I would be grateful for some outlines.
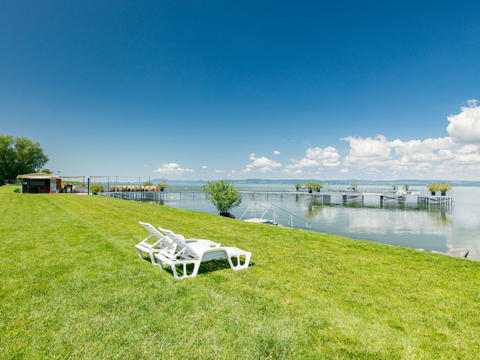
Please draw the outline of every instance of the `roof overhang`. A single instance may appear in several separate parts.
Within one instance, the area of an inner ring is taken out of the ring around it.
[[[31,173],[33,174],[28,174],[18,175],[17,178],[20,179],[45,179],[43,180],[52,179],[60,179],[60,176],[54,174],[36,173]]]

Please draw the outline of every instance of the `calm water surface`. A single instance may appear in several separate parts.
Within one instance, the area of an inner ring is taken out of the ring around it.
[[[403,206],[395,203],[385,202],[384,208],[378,207],[378,198],[367,199],[364,205],[359,202],[346,206],[339,204],[325,205],[309,197],[291,195],[283,196],[272,194],[258,194],[243,193],[241,205],[231,212],[238,218],[249,208],[245,218],[260,217],[265,207],[273,205],[274,211],[267,212],[265,218],[275,218],[279,223],[289,227],[292,220],[294,227],[359,239],[406,247],[442,251],[465,248],[470,250],[469,258],[480,260],[480,187],[455,187],[449,194],[454,200],[453,206],[449,208],[431,206],[422,208],[415,204]],[[167,197],[162,203],[167,206],[216,214],[216,210],[200,191],[200,186],[192,185],[169,185]],[[268,192],[295,190],[291,184],[260,185],[247,185],[237,184],[236,187],[243,191]],[[373,186],[360,186],[359,191],[371,192],[376,190],[390,191],[389,187]],[[411,188],[411,190],[425,192],[425,186]],[[329,186],[329,189],[346,189],[342,186]]]

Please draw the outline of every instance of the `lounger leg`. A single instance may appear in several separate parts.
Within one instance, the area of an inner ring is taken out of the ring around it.
[[[140,258],[143,259],[143,254],[141,250],[137,249],[136,249]]]
[[[154,255],[152,251],[149,251],[149,255],[152,265],[158,265],[158,264],[155,259]]]
[[[237,260],[237,264],[238,265],[234,266],[231,260],[231,258],[229,255],[227,258],[230,265],[233,270],[238,270],[247,268],[249,264],[251,256],[251,253],[247,253],[246,255],[245,253],[245,261],[243,265],[240,262],[240,256],[242,255],[236,255]]]
[[[173,274],[176,280],[177,279],[181,279],[178,275],[176,269],[176,267],[174,263],[170,264],[170,266],[172,270]]]
[[[199,260],[194,263],[194,267],[193,271],[191,275],[191,277],[195,277],[197,274],[199,270],[200,264],[201,266],[201,261]]]

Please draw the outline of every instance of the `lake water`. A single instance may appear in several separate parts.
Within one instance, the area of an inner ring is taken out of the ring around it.
[[[258,194],[242,193],[242,205],[230,211],[239,219],[248,207],[244,218],[260,217],[266,208],[271,207],[264,218],[274,218],[282,225],[296,227],[329,234],[334,234],[352,238],[412,248],[422,248],[428,251],[433,250],[444,251],[459,249],[470,249],[469,258],[480,260],[480,187],[455,187],[448,195],[454,199],[453,205],[449,207],[429,206],[419,207],[416,203],[400,205],[395,202],[385,201],[384,207],[380,209],[378,198],[367,198],[363,206],[359,200],[344,207],[339,200],[337,204],[326,205],[308,196],[296,196],[294,187],[290,184],[261,185],[235,184],[240,191],[256,192]],[[162,201],[163,205],[190,210],[218,214],[216,210],[200,191],[200,185],[176,185],[169,185],[166,199]],[[358,192],[392,191],[390,187],[374,186],[359,186]],[[336,186],[328,186],[328,190],[345,190],[346,184]],[[412,186],[410,190],[425,193],[425,186],[418,187]],[[293,194],[281,196],[271,193],[288,190]]]

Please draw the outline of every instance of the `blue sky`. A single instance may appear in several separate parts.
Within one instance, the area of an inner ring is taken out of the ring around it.
[[[250,178],[348,178],[383,179],[406,177],[427,178],[478,179],[480,175],[480,108],[473,99],[480,98],[480,4],[476,2],[320,2],[130,1],[3,1],[0,5],[0,133],[28,137],[40,142],[50,157],[49,168],[62,174],[151,176],[175,179]]]

